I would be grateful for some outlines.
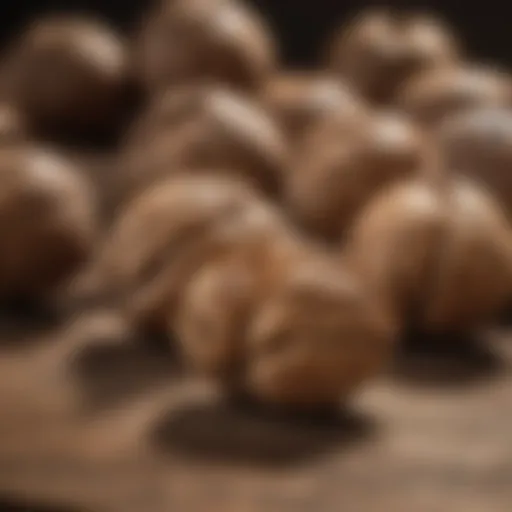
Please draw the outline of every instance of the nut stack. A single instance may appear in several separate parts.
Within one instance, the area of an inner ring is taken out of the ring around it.
[[[512,288],[512,177],[512,127],[510,74],[472,61],[453,32],[434,16],[370,9],[337,31],[317,69],[288,69],[280,62],[276,41],[261,16],[241,0],[167,0],[150,10],[131,41],[101,21],[63,14],[38,20],[10,43],[0,67],[0,296],[5,303],[21,298],[40,304],[68,302],[86,294],[98,308],[115,306],[133,330],[167,336],[190,371],[207,375],[227,393],[248,396],[265,404],[306,409],[337,404],[387,364],[407,324],[413,323],[426,333],[470,332],[486,326],[508,301]],[[99,132],[109,144],[91,146]]]

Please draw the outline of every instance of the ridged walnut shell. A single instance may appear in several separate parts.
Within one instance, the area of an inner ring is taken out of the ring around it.
[[[265,86],[262,92],[262,100],[277,117],[293,142],[300,141],[303,134],[327,117],[332,116],[358,116],[366,107],[358,96],[339,80],[326,74],[288,71],[280,73],[272,77]]]
[[[196,83],[205,81],[218,82],[246,90],[256,90],[265,80],[274,68],[276,59],[273,39],[263,21],[253,9],[245,3],[227,0],[178,0],[161,3],[148,18],[140,34],[137,46],[135,61],[140,80],[144,87],[151,95],[173,86]]]
[[[491,192],[502,204],[508,215],[512,220],[512,115],[508,109],[493,107],[484,107],[462,112],[441,124],[437,134],[439,143],[450,168],[459,173],[469,176]]]
[[[434,129],[444,120],[460,112],[477,107],[510,106],[512,98],[512,81],[509,75],[496,69],[475,66],[459,67],[453,67],[428,71],[415,77],[405,84],[397,98],[397,107],[408,113],[413,119],[427,127]]]
[[[505,215],[492,197],[473,183],[462,177],[451,178],[435,183],[418,180],[401,183],[380,194],[363,213],[355,227],[347,248],[348,256],[383,303],[387,305],[398,326],[411,320],[426,331],[439,332],[466,332],[491,320],[510,295],[512,279],[512,242],[510,228]]]
[[[220,87],[198,86],[165,93],[154,102],[129,134],[119,173],[123,195],[129,196],[147,185],[178,172],[200,170],[205,167],[229,174],[243,177],[257,188],[273,193],[278,192],[288,160],[288,149],[284,135],[270,114],[249,99]]]
[[[389,355],[393,339],[381,311],[371,300],[355,277],[328,259],[302,250],[270,281],[260,280],[257,263],[251,269],[250,260],[225,259],[205,265],[193,280],[184,297],[177,320],[177,334],[184,351],[195,366],[213,375],[231,392],[243,392],[264,403],[282,406],[304,408],[335,405],[344,400],[366,380],[378,373]],[[276,264],[271,257],[269,264]]]
[[[384,187],[398,180],[423,172],[430,149],[424,134],[406,119],[396,113],[380,113],[357,119],[353,122],[330,120],[320,125],[308,135],[298,153],[295,167],[288,175],[286,186],[286,204],[294,219],[313,234],[330,239],[339,239],[351,225],[363,207]]]
[[[213,173],[206,172],[202,174],[177,176],[150,187],[127,206],[112,227],[98,264],[97,284],[107,290],[115,290],[126,297],[136,323],[164,333],[168,317],[174,304],[193,273],[205,262],[214,257],[219,247],[230,246],[230,237],[215,231],[218,226],[235,219],[245,219],[245,213],[262,208],[252,189],[245,184],[230,177],[217,176]],[[270,208],[263,208],[273,218]]]
[[[439,20],[427,15],[412,13],[396,13],[383,9],[370,9],[362,12],[348,24],[340,30],[329,49],[327,60],[329,69],[341,75],[365,97],[377,103],[388,102],[393,98],[403,82],[422,70],[446,66],[458,60],[459,50],[458,45],[450,30]]]
[[[67,16],[52,16],[37,21],[28,27],[9,51],[3,72],[2,87],[9,98],[26,114],[28,121],[34,124],[36,130],[44,133],[48,130],[63,129],[104,129],[120,117],[128,74],[128,56],[126,46],[120,37],[107,26],[93,19]]]
[[[27,147],[10,149],[0,149],[0,241],[2,248],[0,256],[0,296],[5,299],[18,298],[40,299],[71,277],[88,258],[94,246],[96,231],[96,217],[94,197],[88,183],[71,164],[57,155],[40,148]]]

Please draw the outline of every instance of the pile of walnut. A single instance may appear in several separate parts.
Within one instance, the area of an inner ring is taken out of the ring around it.
[[[89,297],[101,307],[115,307],[134,330],[168,336],[189,368],[210,376],[229,394],[242,394],[269,404],[298,407],[333,406],[385,366],[405,326],[413,323],[428,333],[465,332],[486,326],[510,298],[512,287],[512,83],[508,73],[472,62],[453,33],[435,17],[372,9],[340,28],[326,49],[325,60],[316,70],[286,69],[279,61],[276,42],[258,13],[240,0],[168,0],[150,10],[130,42],[99,20],[63,15],[40,19],[9,43],[0,66],[0,294],[3,303],[21,299],[44,304]],[[98,150],[98,134],[106,143]]]

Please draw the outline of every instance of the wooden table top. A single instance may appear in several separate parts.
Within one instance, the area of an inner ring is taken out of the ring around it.
[[[64,326],[35,330],[5,328],[0,353],[0,503],[2,510],[41,512],[341,512],[437,512],[506,512],[512,505],[512,353],[507,332],[495,333],[477,348],[461,350],[455,355],[400,357],[389,374],[370,384],[355,398],[351,408],[329,417],[281,418],[225,405],[208,384],[182,376],[171,360],[156,350],[141,345],[98,338],[91,345],[88,335],[76,334],[96,329],[94,322],[86,319],[82,327]]]

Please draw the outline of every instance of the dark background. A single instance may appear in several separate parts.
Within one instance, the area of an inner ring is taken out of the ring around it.
[[[321,43],[337,24],[359,9],[377,3],[343,0],[251,0],[265,15],[279,35],[284,56],[289,63],[298,65],[313,63]],[[506,64],[512,63],[512,35],[506,1],[467,2],[461,0],[443,1],[439,0],[427,2],[386,2],[385,5],[427,8],[434,10],[454,25],[467,43],[472,54],[479,59]],[[150,4],[150,0],[0,0],[0,12],[1,36],[4,41],[25,22],[39,14],[53,10],[75,10],[99,13],[126,30],[130,30],[135,26],[138,16]]]

